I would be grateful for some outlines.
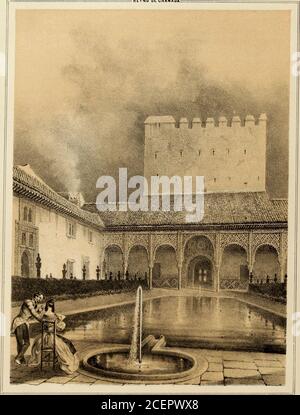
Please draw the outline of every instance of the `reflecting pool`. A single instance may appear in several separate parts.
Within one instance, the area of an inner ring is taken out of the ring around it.
[[[202,347],[232,350],[245,350],[279,352],[285,352],[286,319],[235,299],[230,298],[200,297],[166,297],[145,301],[143,308],[143,336],[150,334],[157,336],[162,334],[166,337],[168,346]],[[134,305],[127,305],[97,311],[75,314],[66,318],[67,330],[66,335],[73,340],[97,341],[104,342],[129,343],[132,331]]]

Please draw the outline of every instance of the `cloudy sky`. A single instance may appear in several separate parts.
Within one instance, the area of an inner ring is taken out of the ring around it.
[[[57,190],[81,190],[88,201],[94,201],[96,193],[95,183],[100,174],[116,175],[119,167],[128,167],[130,175],[143,173],[143,121],[149,115],[157,114],[191,118],[225,115],[230,119],[234,113],[244,116],[249,112],[256,116],[261,112],[268,113],[267,174],[268,189],[273,197],[282,197],[287,195],[288,144],[289,36],[289,13],[280,11],[227,12],[213,11],[175,11],[51,10],[18,10],[16,20],[15,135],[14,148],[14,164],[28,164],[51,186]]]

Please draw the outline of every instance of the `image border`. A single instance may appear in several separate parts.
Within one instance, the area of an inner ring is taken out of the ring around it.
[[[24,1],[10,1],[6,0],[4,16],[7,24],[4,33],[0,34],[1,41],[0,45],[6,56],[6,76],[0,86],[1,90],[1,102],[0,113],[2,118],[0,122],[1,146],[1,175],[0,180],[3,197],[0,210],[2,235],[1,246],[2,251],[0,268],[1,276],[1,311],[2,315],[1,352],[1,392],[9,394],[116,394],[120,395],[139,394],[230,394],[234,393],[251,394],[283,394],[300,393],[300,370],[297,366],[300,359],[300,339],[292,335],[292,329],[293,325],[292,316],[300,307],[300,294],[298,290],[299,285],[297,276],[298,272],[300,253],[299,226],[300,222],[299,213],[299,193],[300,189],[299,170],[300,157],[299,150],[299,78],[290,74],[289,144],[289,184],[288,207],[288,270],[287,307],[287,337],[286,386],[225,386],[173,385],[98,385],[90,386],[82,384],[61,386],[46,384],[37,386],[25,384],[9,384],[10,359],[5,358],[10,354],[10,343],[11,339],[9,334],[11,302],[11,261],[12,239],[12,187],[14,104],[14,62],[15,12],[21,9],[82,9],[177,10],[181,9],[188,10],[291,10],[291,36],[290,49],[291,55],[300,50],[299,29],[299,1],[266,1],[262,2],[230,1],[223,1],[211,3],[199,1],[172,3],[136,3],[125,1],[117,2],[99,1],[95,2],[67,1],[42,2],[38,0],[30,2]],[[2,44],[3,35],[6,41]]]

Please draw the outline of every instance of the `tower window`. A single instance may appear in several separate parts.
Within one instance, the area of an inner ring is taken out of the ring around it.
[[[214,157],[215,153],[215,149],[212,149],[212,154]]]
[[[156,151],[154,155],[155,159],[157,159],[157,153]]]
[[[216,182],[216,178],[214,178],[214,182]]]
[[[33,234],[30,234],[29,237],[29,246],[32,247],[33,247]]]
[[[231,181],[231,177],[228,177],[228,180]]]
[[[244,150],[244,155],[248,154],[247,153],[247,150],[245,148]]]
[[[22,233],[22,245],[26,245],[26,233]]]
[[[227,147],[227,155],[229,155],[230,151]]]
[[[32,222],[32,210],[30,207],[28,210],[28,222]]]
[[[259,175],[257,178],[258,182],[260,179]]]
[[[198,154],[200,157],[201,153],[201,150],[198,150]]]
[[[183,152],[183,150],[180,150],[180,155],[182,158]]]

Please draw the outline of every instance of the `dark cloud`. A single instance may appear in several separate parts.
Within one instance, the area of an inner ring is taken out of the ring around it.
[[[250,90],[244,82],[224,82],[213,79],[204,63],[196,64],[190,50],[171,40],[160,41],[151,46],[138,41],[133,44],[125,40],[114,43],[108,36],[104,37],[90,31],[74,30],[72,34],[74,45],[72,60],[61,67],[61,79],[67,90],[73,90],[71,95],[66,94],[64,101],[56,109],[31,122],[26,119],[26,109],[19,107],[16,115],[15,144],[15,163],[25,163],[29,160],[33,167],[47,182],[58,190],[82,190],[87,200],[94,200],[96,192],[95,185],[97,178],[104,174],[117,176],[118,167],[128,167],[130,175],[143,173],[143,164],[144,120],[149,115],[172,115],[178,118],[184,116],[190,119],[195,116],[199,116],[204,120],[209,116],[226,115],[229,119],[236,113],[243,117],[249,113],[258,116],[262,111],[268,114],[267,171],[267,185],[272,196],[281,197],[287,195],[288,147],[288,85],[275,85],[267,90],[261,91]]]

